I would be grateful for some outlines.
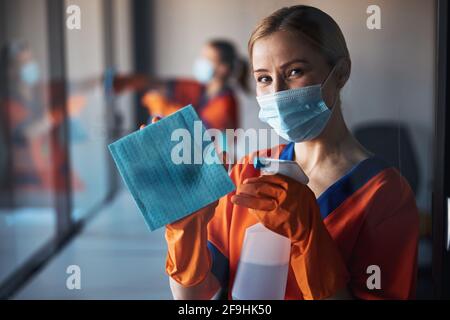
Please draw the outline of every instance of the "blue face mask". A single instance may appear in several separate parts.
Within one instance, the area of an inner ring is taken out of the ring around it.
[[[214,73],[214,69],[213,65],[208,59],[204,58],[198,58],[195,62],[193,68],[193,73],[196,80],[204,84],[210,81],[213,77]]]
[[[317,137],[323,130],[327,124],[332,112],[327,106],[323,99],[322,92],[323,87],[330,77],[334,70],[334,67],[322,85],[321,84],[282,91],[257,97],[260,108],[259,116],[260,120],[270,125],[276,132],[280,136],[286,140],[293,142],[299,142],[311,140]],[[336,103],[337,97],[334,103]]]
[[[23,65],[20,70],[20,75],[21,81],[22,81],[26,84],[31,86],[37,83],[40,77],[40,72],[39,67],[37,63],[33,61],[30,61]]]

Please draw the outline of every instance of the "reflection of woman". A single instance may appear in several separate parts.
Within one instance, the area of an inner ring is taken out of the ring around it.
[[[247,64],[239,58],[234,47],[230,42],[223,40],[212,40],[203,47],[201,56],[194,64],[194,73],[195,79],[175,79],[167,81],[152,79],[140,75],[124,76],[117,76],[114,81],[115,92],[120,92],[127,89],[136,90],[148,90],[141,101],[152,116],[165,116],[188,104],[193,104],[204,123],[207,127],[221,130],[238,128],[238,115],[237,100],[231,83],[235,78],[243,89],[247,91]]]
[[[230,298],[238,265],[245,229],[259,222],[291,240],[291,257],[285,299],[359,298],[364,299],[406,299],[414,297],[416,280],[416,260],[418,236],[418,215],[413,193],[405,179],[397,171],[364,149],[349,132],[342,115],[339,94],[350,74],[350,59],[345,40],[338,26],[332,18],[316,8],[305,6],[296,6],[281,9],[263,20],[256,28],[249,41],[249,51],[257,87],[257,98],[260,105],[260,118],[271,126],[283,137],[292,142],[261,153],[275,158],[295,160],[311,179],[307,186],[281,175],[263,176],[253,168],[253,155],[245,157],[243,164],[235,165],[231,174],[238,190],[224,197],[216,204],[203,208],[194,214],[167,226],[166,231],[168,250],[166,269],[170,277],[172,292],[176,298],[211,298],[220,288],[229,289]],[[373,272],[380,281],[369,279]]]
[[[65,167],[66,155],[60,142],[50,138],[50,134],[64,119],[61,108],[48,108],[46,102],[50,90],[54,90],[53,95],[63,88],[56,83],[48,87],[42,80],[39,66],[32,52],[28,46],[19,42],[14,42],[3,50],[1,60],[1,68],[5,73],[2,77],[5,81],[0,101],[2,105],[1,118],[4,123],[3,128],[9,128],[9,133],[4,129],[2,133],[3,137],[9,137],[13,161],[9,165],[12,170],[11,175],[14,179],[14,184],[19,187],[37,189],[64,188],[64,176],[68,174]],[[84,97],[72,97],[69,101],[69,114],[76,114],[84,105]],[[76,189],[82,185],[74,175],[73,184]],[[55,178],[54,172],[59,172]],[[61,98],[60,104],[65,103]]]

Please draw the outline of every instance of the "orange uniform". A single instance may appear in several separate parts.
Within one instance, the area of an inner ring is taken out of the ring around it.
[[[417,265],[417,250],[419,231],[419,218],[414,196],[408,184],[398,171],[376,157],[371,157],[359,163],[322,193],[317,200],[324,225],[335,242],[346,265],[350,276],[348,287],[354,297],[362,299],[409,299],[415,296]],[[235,205],[230,200],[234,192],[222,198],[208,227],[208,247],[213,257],[212,272],[221,283],[222,287],[227,288],[230,297],[239,261],[240,253],[246,229],[259,222],[256,216],[252,215],[247,208]],[[253,156],[248,156],[243,163],[234,166],[231,177],[235,184],[240,185],[247,178],[259,176],[259,171],[253,168]],[[283,145],[259,154],[292,161],[294,153],[294,143]],[[291,266],[289,271],[285,299],[304,299],[303,295],[297,283]],[[367,287],[367,280],[371,275],[367,268],[372,265],[380,267],[381,289],[374,289]]]
[[[231,88],[225,88],[213,97],[206,97],[205,86],[196,81],[192,80],[177,79],[168,82],[165,95],[162,95],[156,92],[150,92],[145,95],[143,99],[143,103],[148,109],[150,114],[166,116],[189,104],[193,105],[206,127],[222,130],[229,128],[234,129],[238,127],[238,118],[237,101]]]

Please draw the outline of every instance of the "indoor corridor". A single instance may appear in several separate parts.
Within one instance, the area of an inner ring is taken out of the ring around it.
[[[164,239],[164,228],[150,233],[128,192],[122,190],[113,201],[102,209],[89,220],[85,228],[65,247],[56,255],[12,298],[17,299],[160,299],[172,299],[165,268],[166,245]],[[79,265],[81,273],[81,289],[69,290],[66,285],[66,281],[69,275],[65,272],[70,265]]]

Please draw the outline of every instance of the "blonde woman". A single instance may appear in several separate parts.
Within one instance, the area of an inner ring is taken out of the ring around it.
[[[255,29],[249,41],[249,53],[256,82],[257,99],[260,106],[259,118],[273,127],[278,134],[291,142],[260,153],[276,158],[295,160],[309,177],[308,186],[281,175],[263,176],[253,167],[253,155],[246,156],[243,163],[234,166],[231,176],[238,190],[194,214],[167,226],[166,235],[168,250],[166,269],[169,275],[173,296],[178,299],[211,299],[221,288],[227,290],[230,299],[239,261],[245,230],[258,222],[291,240],[292,245],[285,299],[357,298],[362,299],[408,299],[414,297],[416,281],[418,230],[418,214],[413,193],[406,181],[395,168],[390,167],[359,144],[348,129],[342,115],[339,94],[350,75],[351,61],[344,37],[336,22],[327,14],[316,8],[300,5],[278,10],[264,19]],[[373,290],[367,286],[368,267],[376,265],[381,272],[381,287]]]

